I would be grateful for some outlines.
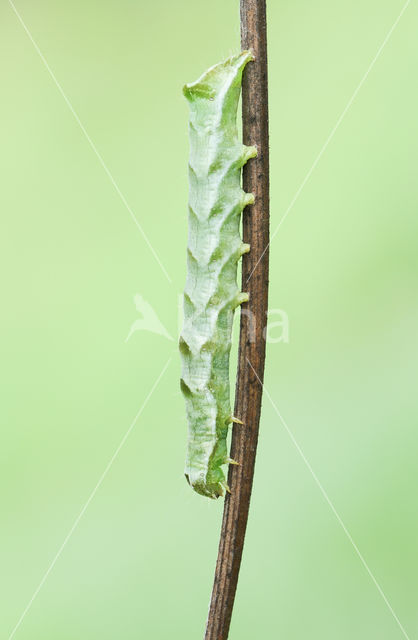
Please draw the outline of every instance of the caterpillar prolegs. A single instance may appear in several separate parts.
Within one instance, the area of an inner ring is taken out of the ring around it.
[[[256,148],[243,145],[239,140],[236,121],[243,69],[253,58],[251,52],[245,51],[209,69],[194,83],[185,85],[183,92],[190,105],[189,133],[190,139],[189,184],[189,235],[187,253],[187,278],[184,293],[184,324],[179,344],[182,361],[181,389],[185,398],[189,429],[188,447],[185,471],[186,478],[195,491],[210,498],[218,498],[228,489],[222,465],[233,462],[228,457],[226,440],[229,426],[233,420],[230,403],[229,364],[233,316],[235,307],[248,300],[248,294],[239,291],[237,284],[237,267],[240,257],[251,249],[240,238],[240,223],[242,210],[254,201],[253,195],[245,193],[241,187],[241,170],[243,165],[258,152]]]

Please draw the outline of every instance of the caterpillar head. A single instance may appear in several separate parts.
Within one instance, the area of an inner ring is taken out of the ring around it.
[[[186,84],[183,88],[183,92],[186,98],[191,102],[198,100],[206,100],[213,101],[217,95],[224,92],[228,86],[228,82],[233,83],[240,87],[242,71],[248,62],[253,60],[254,57],[251,51],[246,50],[239,54],[231,57],[223,62],[213,66],[209,69],[194,83]]]

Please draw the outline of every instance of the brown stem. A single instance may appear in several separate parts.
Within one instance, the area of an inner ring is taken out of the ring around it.
[[[232,493],[226,496],[214,582],[205,636],[205,640],[227,640],[242,556],[252,487],[261,408],[262,386],[259,381],[263,382],[265,355],[265,334],[268,293],[268,255],[269,229],[269,161],[268,128],[267,44],[266,31],[266,0],[240,0],[241,16],[241,37],[242,49],[252,49],[256,60],[250,63],[244,72],[242,94],[243,118],[243,140],[245,145],[256,145],[259,155],[246,164],[243,171],[243,190],[255,194],[255,203],[246,209],[243,216],[243,240],[251,245],[251,251],[244,256],[242,267],[243,291],[249,291],[250,301],[242,307],[235,405],[235,416],[244,421],[244,426],[235,425],[232,436],[231,457],[239,462],[239,466],[230,465],[228,481]]]

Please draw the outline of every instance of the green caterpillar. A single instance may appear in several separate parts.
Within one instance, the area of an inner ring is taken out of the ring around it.
[[[241,169],[246,162],[257,154],[256,148],[245,146],[239,141],[236,120],[243,71],[247,63],[254,59],[250,51],[244,52],[208,69],[195,83],[185,85],[183,92],[190,105],[189,135],[190,139],[189,184],[189,236],[187,254],[188,271],[184,295],[184,324],[179,343],[182,362],[181,388],[185,399],[189,428],[188,449],[185,470],[186,478],[195,491],[210,498],[220,497],[228,489],[222,465],[235,462],[228,458],[226,439],[230,423],[238,420],[232,417],[230,399],[229,364],[233,316],[235,307],[248,300],[248,294],[240,292],[237,286],[237,264],[241,256],[250,250],[250,246],[242,242],[240,235],[241,214],[245,207],[254,202],[254,196],[243,191],[241,187]]]

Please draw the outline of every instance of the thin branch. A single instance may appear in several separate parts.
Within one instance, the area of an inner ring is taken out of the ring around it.
[[[242,49],[252,49],[256,60],[249,64],[244,73],[242,94],[243,116],[243,140],[245,145],[255,145],[258,150],[257,158],[251,160],[243,167],[243,190],[255,194],[255,203],[246,209],[243,216],[243,240],[251,245],[251,251],[244,256],[242,268],[243,291],[249,291],[251,301],[243,306],[241,317],[238,370],[235,404],[235,416],[244,421],[244,426],[235,425],[232,438],[231,457],[239,462],[239,466],[230,466],[228,482],[232,493],[226,496],[215,577],[206,630],[205,640],[227,640],[242,556],[252,487],[261,408],[262,386],[259,381],[264,378],[266,316],[268,296],[268,260],[269,228],[269,165],[266,6],[266,0],[240,0],[241,16],[241,37]],[[252,277],[248,278],[262,255],[263,257]]]

